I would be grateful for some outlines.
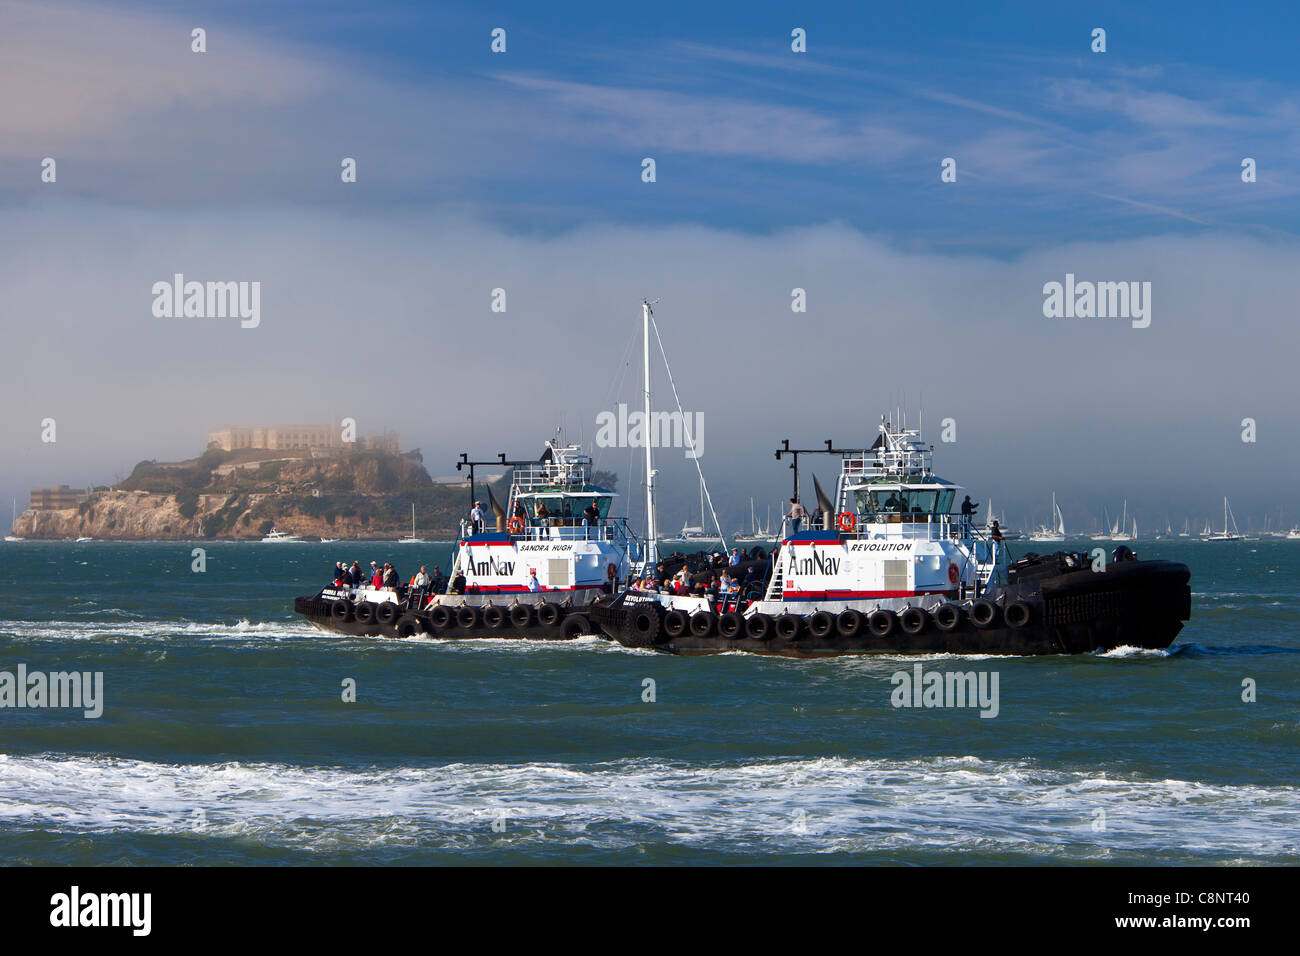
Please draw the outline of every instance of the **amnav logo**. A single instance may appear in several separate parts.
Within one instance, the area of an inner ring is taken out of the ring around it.
[[[472,562],[471,567],[475,575],[480,577],[495,576],[510,576],[514,574],[515,562],[511,561],[498,561],[490,556],[487,561]]]
[[[809,556],[800,558],[796,556],[790,548],[790,559],[786,575],[836,575],[842,558],[835,557],[815,551]]]

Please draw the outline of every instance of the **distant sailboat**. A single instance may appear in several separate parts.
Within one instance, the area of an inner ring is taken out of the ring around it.
[[[1202,540],[1209,541],[1236,541],[1243,540],[1243,536],[1239,532],[1228,502],[1228,498],[1224,496],[1224,529],[1222,533],[1207,533]],[[1229,520],[1233,530],[1229,531]]]
[[[751,496],[751,530],[749,534],[739,533],[734,536],[733,540],[737,542],[755,542],[772,540],[765,526],[763,529],[759,529],[756,523],[756,514],[754,508],[754,501]]]
[[[411,506],[412,524],[412,530],[410,535],[400,538],[397,543],[402,544],[421,544],[426,542],[416,536],[416,527],[415,506],[413,502]]]
[[[12,514],[11,525],[11,532],[16,523],[16,498],[11,499]],[[25,540],[21,537],[9,534],[3,539],[7,542],[20,542]]]
[[[1028,540],[1035,542],[1063,542],[1065,538],[1065,530],[1063,516],[1057,504],[1054,491],[1052,497],[1052,511],[1054,526],[1050,527],[1045,525],[1029,535]]]
[[[1098,533],[1090,535],[1090,539],[1101,541],[1109,540],[1111,532],[1106,530],[1110,524],[1107,509],[1103,506],[1103,513],[1102,530]]]
[[[1119,542],[1132,541],[1137,540],[1137,526],[1135,516],[1132,521],[1132,532],[1130,533],[1126,530],[1129,524],[1126,499],[1124,499],[1122,514],[1112,529],[1107,540]]]
[[[999,530],[1004,540],[1018,540],[1022,538],[1022,532],[1005,528],[1005,515],[1001,520],[993,509],[993,503],[990,496],[988,503],[988,509],[985,527],[985,533],[990,535],[993,523],[999,522]]]

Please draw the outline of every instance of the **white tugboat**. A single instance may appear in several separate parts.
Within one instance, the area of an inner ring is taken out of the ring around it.
[[[1169,561],[1138,561],[1127,548],[1119,548],[1102,571],[1084,554],[1059,552],[1046,558],[1031,554],[1009,563],[1006,546],[951,509],[960,487],[931,471],[932,448],[922,443],[918,432],[885,422],[871,448],[843,451],[834,502],[820,503],[826,526],[787,536],[772,556],[764,579],[725,594],[700,587],[710,570],[684,575],[680,587],[628,591],[594,605],[590,616],[610,638],[628,645],[685,654],[738,650],[798,657],[860,652],[1038,654],[1075,653],[1128,645],[1160,649],[1172,643],[1191,611],[1188,567]]]
[[[599,595],[612,593],[627,579],[634,564],[642,560],[642,542],[627,528],[626,519],[609,516],[616,493],[592,484],[591,458],[558,436],[547,444],[539,461],[515,467],[506,509],[499,508],[489,492],[498,529],[462,534],[453,556],[445,594],[415,588],[327,587],[313,597],[297,598],[295,609],[323,628],[346,634],[407,637],[422,633],[443,637],[504,637],[566,640],[596,631],[582,610]]]

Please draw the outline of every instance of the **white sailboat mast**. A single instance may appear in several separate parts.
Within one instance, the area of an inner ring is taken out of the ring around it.
[[[648,566],[656,566],[658,562],[654,483],[655,475],[652,458],[652,444],[647,431],[645,444],[646,470],[646,485],[647,529],[646,558]],[[643,336],[644,340],[643,361],[645,423],[651,422],[650,342],[649,336],[651,311],[649,302],[643,299]]]

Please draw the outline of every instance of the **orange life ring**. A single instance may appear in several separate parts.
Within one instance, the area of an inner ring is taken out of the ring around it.
[[[950,563],[948,570],[948,576],[950,583],[957,584],[959,580],[960,574],[958,566],[954,563]]]
[[[607,567],[607,578],[611,581],[615,580],[617,576],[617,564],[610,562]]]
[[[854,514],[846,511],[842,512],[838,515],[838,526],[840,531],[847,532],[854,530],[856,523],[856,518]]]
[[[514,516],[509,521],[507,525],[508,530],[510,533],[517,534],[523,531],[525,526],[524,520],[518,516]]]

